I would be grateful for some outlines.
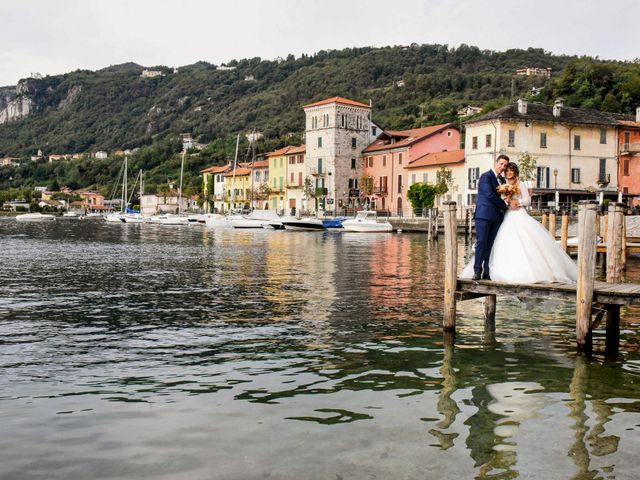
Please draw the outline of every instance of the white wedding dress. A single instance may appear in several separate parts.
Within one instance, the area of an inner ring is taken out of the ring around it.
[[[530,216],[524,208],[516,210],[507,210],[503,221],[498,231],[490,256],[489,267],[492,281],[510,283],[575,282],[577,275],[577,265],[561,248],[548,231],[543,228],[541,224]],[[522,207],[530,206],[530,197],[527,186],[520,181],[520,194],[517,198]],[[472,258],[463,271],[459,278],[471,278],[474,273],[473,269],[474,259]]]

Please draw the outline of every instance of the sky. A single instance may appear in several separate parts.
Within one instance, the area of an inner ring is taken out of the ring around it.
[[[455,0],[383,0],[242,0],[224,1],[208,0],[0,0],[0,86],[15,85],[19,79],[37,72],[43,75],[55,75],[79,69],[95,70],[120,63],[134,62],[144,66],[164,65],[174,67],[205,61],[219,65],[233,59],[259,57],[266,59],[351,47],[421,44],[474,45],[480,48],[501,51],[511,48],[542,48],[553,53],[597,56],[602,59],[632,60],[639,57],[637,21],[640,16],[640,0]]]

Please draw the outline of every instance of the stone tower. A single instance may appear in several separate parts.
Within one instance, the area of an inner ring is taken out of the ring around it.
[[[305,177],[316,194],[315,200],[307,199],[307,209],[313,211],[321,210],[334,211],[342,206],[359,206],[359,184],[364,171],[361,162],[361,152],[371,141],[371,106],[341,97],[334,97],[304,106],[306,121],[306,142]]]

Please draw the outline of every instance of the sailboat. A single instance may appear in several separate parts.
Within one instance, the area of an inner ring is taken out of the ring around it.
[[[112,201],[115,197],[118,188],[118,184],[122,175],[122,183],[121,206],[121,213],[110,213],[105,216],[105,221],[112,223],[125,223],[125,207],[127,199],[127,170],[128,158],[125,156],[122,169],[119,175],[113,190],[112,195]]]
[[[124,223],[146,223],[146,218],[142,216],[139,211],[128,208],[128,206],[131,202],[131,198],[133,197],[133,192],[138,182],[140,182],[140,198],[142,198],[144,186],[143,172],[141,168],[133,186],[131,195],[128,200],[124,216]]]

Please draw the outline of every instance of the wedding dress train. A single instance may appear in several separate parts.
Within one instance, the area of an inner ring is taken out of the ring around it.
[[[508,210],[497,234],[490,256],[489,264],[490,276],[493,281],[509,283],[568,282],[574,282],[577,277],[577,265],[561,248],[549,232],[543,228],[541,224],[531,217],[523,207],[517,210]],[[519,198],[522,207],[529,205],[530,199],[526,185],[521,182],[520,189],[522,193]],[[472,258],[461,273],[460,278],[471,278],[474,273],[473,269],[474,259]]]

